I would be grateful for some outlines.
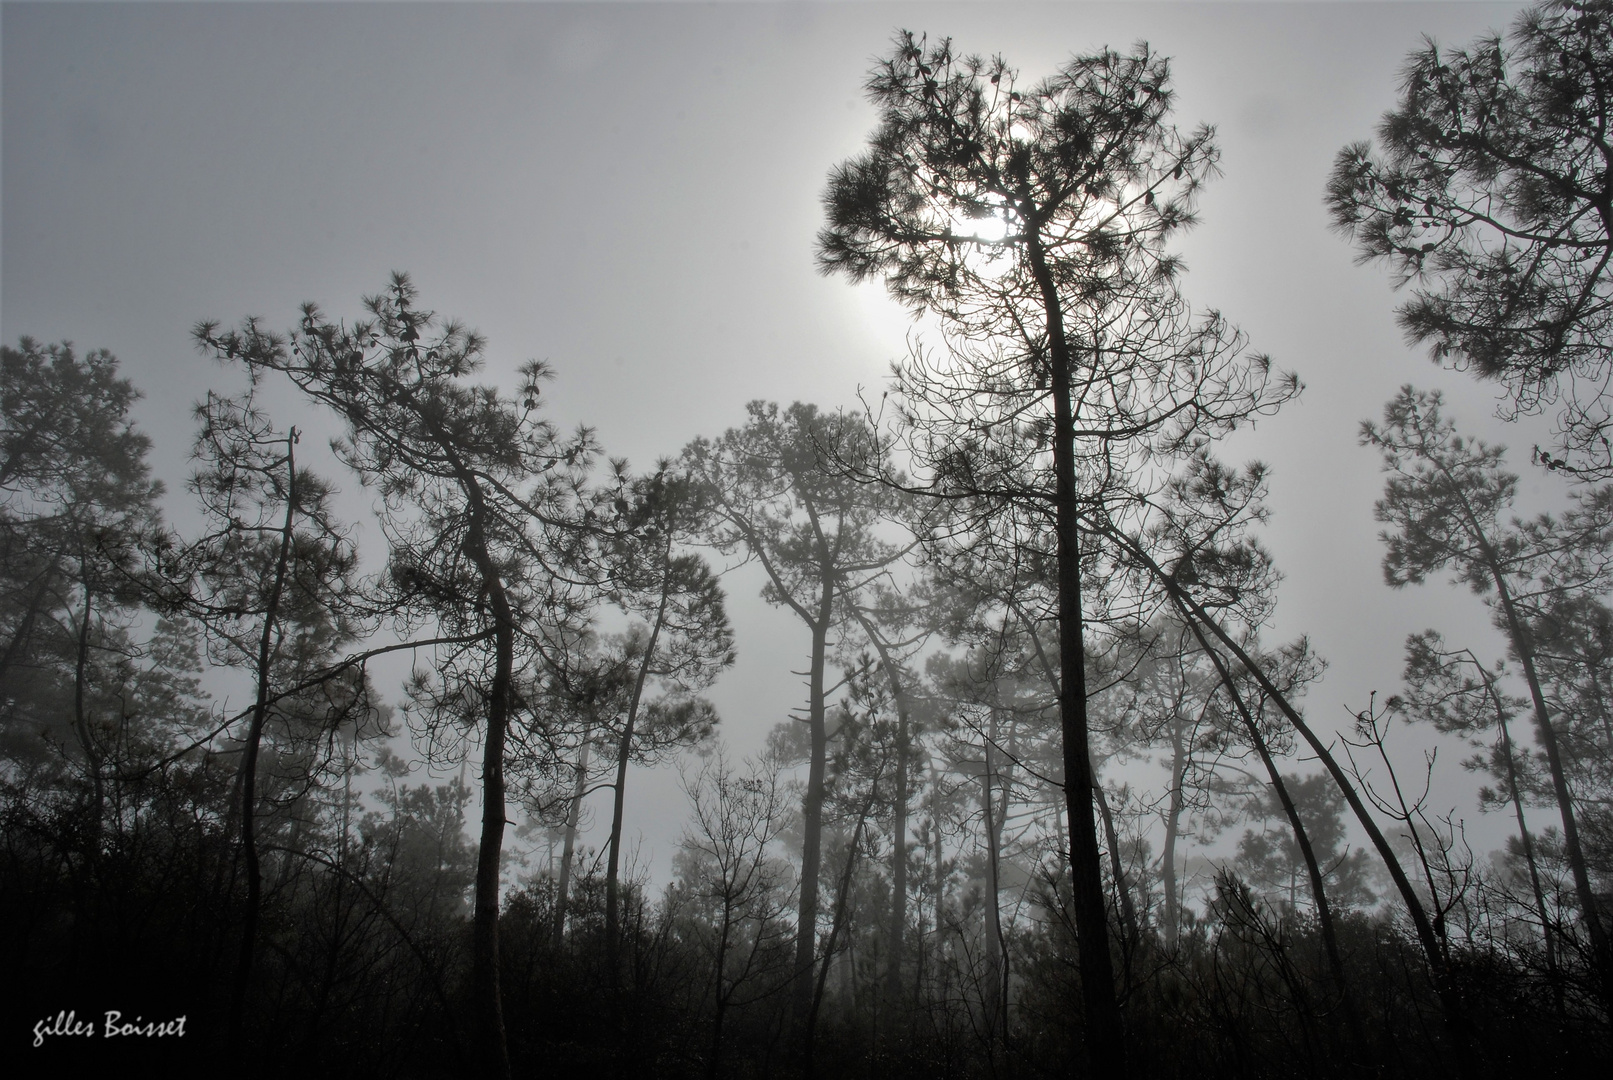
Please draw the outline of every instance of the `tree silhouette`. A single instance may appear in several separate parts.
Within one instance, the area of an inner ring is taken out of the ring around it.
[[[1002,531],[1002,503],[1019,503],[1055,536],[1065,776],[1088,1054],[1096,1071],[1123,1072],[1124,1044],[1111,964],[1093,810],[1085,678],[1079,504],[1134,490],[1158,464],[1273,407],[1298,391],[1291,378],[1272,384],[1266,360],[1245,355],[1242,337],[1215,314],[1196,319],[1177,289],[1178,261],[1164,250],[1165,240],[1192,222],[1192,199],[1217,159],[1209,128],[1184,137],[1165,122],[1171,103],[1167,63],[1142,45],[1129,56],[1110,51],[1073,59],[1056,75],[1022,93],[1005,61],[955,55],[948,40],[931,45],[904,30],[867,85],[883,116],[866,152],[833,170],[825,200],[828,223],[819,235],[819,268],[859,279],[883,277],[895,298],[939,317],[948,340],[945,359],[918,357],[895,371],[894,384],[907,444],[932,493],[985,512],[974,532]]]
[[[0,614],[0,681],[10,721],[27,712],[27,724],[9,724],[8,742],[24,729],[33,735],[57,732],[78,743],[92,787],[102,787],[99,742],[85,716],[86,680],[100,634],[110,627],[107,617],[138,604],[142,595],[137,579],[138,542],[155,527],[162,484],[151,479],[146,457],[151,440],[134,428],[128,414],[139,392],[118,374],[117,360],[103,349],[79,357],[67,343],[44,345],[24,337],[16,348],[0,347]],[[20,745],[9,749],[27,758],[30,749]]]
[[[1613,5],[1603,0],[1549,0],[1519,15],[1508,38],[1483,37],[1464,49],[1447,50],[1429,42],[1408,59],[1400,103],[1379,122],[1377,149],[1364,141],[1339,152],[1326,197],[1338,229],[1355,240],[1362,261],[1384,261],[1400,284],[1414,284],[1412,297],[1397,310],[1410,340],[1429,345],[1432,358],[1502,384],[1509,398],[1503,415],[1531,414],[1558,402],[1558,457],[1536,449],[1540,461],[1596,478],[1613,474],[1608,382],[1613,373],[1604,344],[1613,330],[1613,151],[1605,137],[1613,111]]]
[[[770,992],[755,985],[773,974],[770,963],[785,943],[784,915],[787,869],[772,855],[772,847],[787,819],[785,796],[779,781],[780,764],[774,760],[747,761],[743,773],[733,767],[720,749],[693,779],[683,779],[693,812],[673,865],[696,926],[695,944],[711,965],[712,1032],[706,1074],[710,1079],[720,1075],[727,1016],[735,1005],[766,996]]]
[[[1561,817],[1565,849],[1605,997],[1613,1001],[1613,955],[1581,846],[1575,802],[1568,783],[1567,766],[1537,667],[1529,614],[1558,593],[1606,590],[1610,568],[1606,562],[1613,530],[1613,506],[1604,493],[1579,491],[1576,509],[1555,520],[1544,517],[1530,523],[1503,523],[1501,515],[1511,504],[1518,478],[1502,469],[1503,449],[1457,435],[1454,423],[1444,418],[1438,393],[1421,393],[1408,386],[1386,406],[1383,427],[1364,422],[1360,441],[1381,450],[1389,480],[1375,513],[1392,529],[1381,534],[1387,548],[1383,564],[1386,581],[1397,588],[1446,570],[1485,599],[1522,670],[1533,706],[1536,735],[1550,768],[1553,794]],[[1596,553],[1588,562],[1576,557],[1583,552]],[[1565,566],[1576,573],[1559,575]]]
[[[197,342],[223,359],[238,360],[255,372],[283,371],[306,397],[331,409],[347,423],[347,437],[333,444],[338,456],[383,496],[383,522],[391,547],[387,577],[396,611],[435,621],[467,642],[438,656],[438,690],[415,684],[429,709],[482,730],[483,815],[475,881],[473,987],[486,1075],[507,1078],[509,1070],[498,970],[499,879],[505,816],[505,751],[516,703],[517,651],[529,658],[543,643],[562,645],[587,608],[566,562],[579,548],[578,528],[586,521],[581,476],[595,454],[591,432],[584,429],[568,440],[536,413],[545,366],[527,363],[518,400],[466,381],[482,366],[483,338],[416,306],[417,291],[405,275],[397,274],[386,292],[365,299],[370,318],[348,325],[328,319],[314,304],[305,305],[299,327],[287,338],[266,331],[250,318],[237,330],[220,333],[215,323],[196,327]]]
[[[611,599],[630,615],[640,618],[622,644],[622,659],[627,679],[625,708],[618,740],[606,883],[606,938],[611,980],[618,978],[619,910],[618,879],[627,769],[631,759],[648,760],[675,747],[694,744],[710,736],[717,718],[709,703],[692,696],[708,688],[736,658],[720,582],[702,558],[676,549],[696,535],[701,523],[698,489],[692,479],[664,462],[652,475],[625,481],[617,504],[621,519],[605,555],[612,582]],[[664,697],[645,703],[645,689],[652,678],[668,691]]]
[[[905,550],[879,536],[878,527],[893,503],[888,491],[862,484],[830,467],[836,460],[867,464],[876,451],[871,431],[860,417],[820,414],[815,407],[797,403],[782,411],[774,404],[757,401],[748,405],[749,422],[713,441],[698,439],[685,449],[683,461],[699,484],[709,510],[706,541],[726,553],[742,550],[761,564],[768,577],[762,596],[770,603],[789,608],[812,633],[806,709],[810,740],[809,771],[803,802],[803,856],[792,1008],[803,1053],[810,1059],[823,805],[827,755],[826,680],[829,635],[842,618],[839,603]]]
[[[167,611],[195,618],[205,629],[210,661],[247,670],[254,682],[254,700],[241,746],[238,817],[248,892],[231,1003],[232,1040],[240,1040],[242,1015],[252,974],[263,886],[258,834],[260,753],[272,719],[313,739],[344,723],[360,728],[374,711],[363,668],[331,667],[336,655],[358,638],[366,605],[357,583],[357,551],[330,507],[331,486],[296,461],[297,428],[277,432],[250,392],[239,400],[210,393],[194,410],[200,427],[193,455],[201,465],[188,484],[203,511],[207,533],[188,542],[165,532],[153,544],[155,590]],[[331,673],[321,687],[303,686],[307,674],[323,667]]]
[[[1471,649],[1449,649],[1438,631],[1429,630],[1407,637],[1404,673],[1406,692],[1398,706],[1414,719],[1427,719],[1437,730],[1462,734],[1475,746],[1483,744],[1476,736],[1494,725],[1498,738],[1489,755],[1471,760],[1468,766],[1484,768],[1503,785],[1499,798],[1487,789],[1481,793],[1481,803],[1499,801],[1511,804],[1544,942],[1546,965],[1559,995],[1556,932],[1545,897],[1534,842],[1525,818],[1523,784],[1520,775],[1524,767],[1511,737],[1509,722],[1530,703],[1505,693],[1498,684],[1505,671],[1499,662],[1493,670],[1481,663]]]

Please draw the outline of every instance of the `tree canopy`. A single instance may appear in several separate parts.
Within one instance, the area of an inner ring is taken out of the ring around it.
[[[1339,151],[1326,198],[1336,226],[1355,241],[1361,260],[1386,263],[1399,285],[1412,285],[1411,298],[1397,309],[1409,340],[1429,345],[1432,358],[1501,384],[1507,396],[1502,415],[1515,416],[1556,409],[1558,445],[1538,454],[1546,464],[1600,478],[1613,474],[1609,381],[1613,374],[1605,344],[1613,324],[1613,149],[1607,139],[1613,90],[1613,5],[1603,0],[1550,0],[1519,15],[1509,36],[1492,35],[1455,50],[1430,42],[1408,58],[1399,104],[1379,122],[1376,144],[1361,141]]]

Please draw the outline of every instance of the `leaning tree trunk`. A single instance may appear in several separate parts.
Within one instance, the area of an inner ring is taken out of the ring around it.
[[[1344,1008],[1352,1046],[1365,1047],[1364,1034],[1349,986],[1336,933],[1336,925],[1326,893],[1324,878],[1313,846],[1289,790],[1249,709],[1237,690],[1221,656],[1211,648],[1200,627],[1178,603],[1178,610],[1192,629],[1202,649],[1212,662],[1269,777],[1305,862],[1321,935],[1331,974]]]
[[[846,912],[858,851],[867,820],[877,799],[877,783],[879,778],[876,773],[867,797],[860,808],[838,885],[829,934],[825,946],[823,962],[817,973],[808,1022],[809,1033],[806,1045],[810,1055],[813,1044],[811,1033],[815,1028],[825,990],[829,968],[833,961],[839,937],[844,927]],[[810,1056],[805,1061],[807,1074],[811,1076],[813,1063]]]
[[[1140,926],[1133,897],[1126,877],[1120,841],[1106,793],[1093,768],[1093,800],[1099,812],[1108,848],[1111,873],[1115,886],[1117,908],[1121,923],[1127,968],[1123,981],[1130,986],[1130,957],[1140,940]]]
[[[1486,686],[1495,705],[1502,752],[1506,767],[1510,800],[1513,806],[1532,891],[1541,922],[1547,968],[1559,1013],[1563,1008],[1563,990],[1556,955],[1555,936],[1541,882],[1532,837],[1526,823],[1509,726],[1501,700],[1489,680],[1488,675],[1484,674]]]
[[[1613,944],[1609,941],[1602,919],[1598,900],[1592,887],[1580,839],[1577,820],[1559,745],[1536,670],[1531,634],[1520,618],[1500,567],[1499,557],[1481,534],[1480,545],[1496,586],[1510,643],[1519,657],[1525,676],[1534,710],[1537,737],[1546,753],[1554,793],[1562,822],[1564,846],[1582,915],[1591,940],[1593,958],[1600,980],[1604,1003],[1613,1007]]]
[[[1582,914],[1591,940],[1593,962],[1599,978],[1604,1004],[1613,1007],[1613,949],[1603,923],[1597,898],[1591,885],[1579,835],[1578,824],[1556,734],[1536,670],[1532,633],[1517,611],[1500,556],[1477,515],[1464,497],[1460,501],[1462,518],[1479,551],[1479,559],[1497,591],[1505,631],[1524,672],[1534,710],[1537,737],[1546,753],[1554,795],[1562,820],[1564,847]],[[1455,491],[1462,491],[1447,467],[1439,465]]]
[[[1209,630],[1232,654],[1285,716],[1320,760],[1379,853],[1404,904],[1425,957],[1455,1054],[1458,1071],[1464,1077],[1476,1076],[1472,1038],[1461,993],[1454,982],[1437,935],[1423,905],[1390,844],[1335,757],[1247,652],[1139,546],[1129,538],[1111,531],[1156,576],[1191,623]]]

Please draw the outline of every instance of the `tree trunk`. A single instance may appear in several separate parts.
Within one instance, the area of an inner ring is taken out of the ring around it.
[[[943,940],[944,924],[944,890],[945,886],[944,855],[942,836],[942,796],[940,774],[932,762],[931,771],[932,815],[933,826],[932,837],[934,933],[935,949],[938,969]],[[915,1000],[919,999],[923,990],[921,986],[915,993]]]
[[[1613,1005],[1613,951],[1602,921],[1597,899],[1591,885],[1579,835],[1576,817],[1558,742],[1535,667],[1531,636],[1518,614],[1501,570],[1499,558],[1481,534],[1480,544],[1496,584],[1510,642],[1523,667],[1534,709],[1537,737],[1546,753],[1551,775],[1553,790],[1561,815],[1565,853],[1569,863],[1576,893],[1591,941],[1593,958],[1599,976],[1604,1004]]]
[[[836,583],[831,565],[824,565],[817,619],[812,628],[812,650],[809,677],[809,718],[811,747],[808,780],[803,799],[803,846],[792,1008],[803,1060],[810,1067],[814,1040],[813,1009],[819,876],[821,867],[821,842],[827,743],[824,689],[828,632]]]
[[[1535,667],[1532,635],[1517,612],[1506,578],[1503,562],[1478,518],[1464,497],[1461,504],[1464,521],[1478,547],[1484,567],[1496,588],[1508,639],[1523,668],[1534,709],[1537,737],[1546,753],[1562,822],[1565,851],[1581,910],[1591,939],[1593,962],[1600,980],[1604,1005],[1613,1006],[1613,953],[1589,879],[1578,831],[1576,818],[1557,739]],[[1445,464],[1435,459],[1435,463],[1459,493],[1462,488]]]
[[[892,802],[892,906],[890,928],[887,935],[888,965],[886,984],[887,1005],[892,1009],[898,1008],[902,998],[902,972],[905,933],[907,928],[908,776],[911,749],[908,715],[904,699],[898,696],[898,726],[896,756],[897,774]]]
[[[286,512],[281,533],[275,573],[267,600],[256,665],[256,695],[243,754],[240,791],[241,844],[247,870],[248,895],[232,996],[230,1018],[231,1042],[242,1050],[242,1027],[246,995],[251,979],[262,890],[261,869],[255,829],[257,759],[266,718],[279,609],[288,570],[297,505],[296,467],[293,454],[298,432],[293,427],[286,438],[288,483]]]
[[[488,549],[485,525],[487,510],[475,478],[463,470],[460,479],[472,511],[466,546],[483,582],[494,625],[494,672],[487,696],[488,708],[482,775],[484,805],[475,876],[473,923],[472,998],[479,1019],[482,1074],[493,1080],[509,1080],[510,1070],[500,984],[498,927],[503,833],[507,824],[504,763],[513,676],[515,622],[504,583]]]
[[[708,1080],[716,1080],[719,1072],[724,1023],[732,989],[725,991],[723,985],[729,941],[734,920],[733,901],[730,889],[725,882],[721,928],[715,962],[715,982],[714,1005],[715,1011],[710,1056],[707,1073]],[[758,926],[758,935],[762,929]]]
[[[560,872],[557,883],[552,934],[552,944],[557,950],[563,947],[565,924],[568,912],[570,879],[573,863],[577,831],[581,808],[587,785],[587,770],[591,749],[591,724],[586,727],[577,765],[574,792],[566,821]]]
[[[30,597],[27,607],[14,630],[3,654],[0,654],[0,686],[3,686],[5,676],[14,662],[22,655],[32,634],[32,630],[59,569],[59,560],[53,560],[47,569],[41,573],[36,586]]]
[[[985,888],[987,906],[984,917],[986,940],[985,954],[987,991],[981,995],[985,1010],[988,1056],[994,1058],[998,1041],[1005,1027],[1005,1016],[1002,1006],[1005,981],[1005,955],[1001,916],[999,863],[1002,831],[1002,818],[996,805],[992,748],[997,738],[997,709],[992,707],[988,731],[984,745],[981,802],[987,851]]]
[[[1462,998],[1452,979],[1437,936],[1423,906],[1394,851],[1336,759],[1258,665],[1198,603],[1181,591],[1176,582],[1136,544],[1125,538],[1127,545],[1162,582],[1192,626],[1201,625],[1213,633],[1254,679],[1320,759],[1380,855],[1403,902],[1425,956],[1457,1060],[1458,1072],[1466,1078],[1477,1075],[1472,1042]]]
[[[877,798],[877,774],[859,811],[838,885],[830,932],[826,943],[823,961],[818,970],[808,1024],[809,1030],[806,1044],[809,1054],[813,1046],[812,1033],[815,1027],[825,989],[829,968],[833,960],[839,935],[843,928],[847,902],[861,838],[869,815]],[[809,1055],[806,1062],[808,1076],[812,1071],[812,1060]]]
[[[1540,879],[1532,838],[1527,827],[1508,724],[1500,700],[1486,673],[1485,681],[1496,707],[1497,721],[1507,773],[1509,795],[1513,806],[1528,870],[1533,895],[1541,921],[1546,964],[1559,1011],[1563,1005],[1563,993],[1555,949],[1555,936]]]
[[[1120,918],[1127,958],[1127,969],[1123,981],[1129,985],[1129,957],[1140,939],[1140,929],[1134,900],[1127,882],[1120,842],[1106,794],[1094,768],[1093,799],[1098,809],[1108,847],[1112,878],[1115,886],[1117,909]]]
[[[1353,1046],[1362,1047],[1366,1045],[1358,1013],[1351,995],[1330,905],[1326,895],[1324,878],[1314,849],[1287,786],[1251,713],[1237,690],[1219,653],[1211,648],[1198,624],[1178,604],[1178,609],[1193,630],[1201,648],[1212,661],[1275,790],[1305,863],[1324,947],[1332,977],[1344,1008]]]
[[[92,619],[92,594],[86,568],[84,572],[84,604],[77,637],[74,685],[74,730],[85,756],[85,763],[92,787],[91,828],[86,847],[91,865],[99,864],[105,811],[105,795],[100,752],[89,726],[86,705],[86,695]]]
[[[473,996],[480,1015],[485,1075],[496,1080],[508,1080],[510,1073],[500,990],[498,929],[502,842],[506,822],[505,805],[504,756],[508,720],[509,692],[513,666],[513,633],[508,605],[501,584],[495,590],[495,670],[490,702],[482,772],[484,805],[476,871],[473,928]]]
[[[1176,865],[1180,821],[1184,806],[1183,784],[1186,770],[1186,744],[1183,738],[1184,723],[1179,714],[1171,716],[1170,735],[1172,747],[1172,766],[1170,795],[1165,824],[1165,833],[1161,861],[1163,900],[1164,944],[1168,952],[1174,953],[1178,945],[1181,917]]]
[[[634,683],[618,748],[617,770],[613,792],[613,815],[610,835],[606,884],[606,943],[610,985],[617,988],[619,975],[619,908],[618,885],[621,840],[625,801],[625,786],[637,716],[646,682],[651,670],[660,633],[663,627],[672,589],[670,562],[673,532],[668,521],[665,548],[661,555],[662,589],[655,618]]]
[[[884,994],[887,1011],[897,1009],[902,997],[901,971],[906,924],[907,883],[906,879],[908,842],[907,829],[910,744],[909,711],[905,689],[897,666],[887,646],[868,619],[858,612],[856,616],[879,655],[889,683],[898,718],[896,745],[896,777],[892,799],[891,916],[887,937],[887,965]]]
[[[1053,451],[1056,480],[1056,516],[1061,676],[1060,715],[1069,823],[1073,914],[1075,918],[1085,1023],[1084,1039],[1090,1072],[1113,1080],[1127,1075],[1123,1021],[1115,990],[1107,916],[1101,879],[1100,852],[1092,806],[1094,782],[1091,767],[1084,655],[1084,616],[1081,593],[1079,519],[1075,473],[1074,419],[1071,396],[1074,372],[1062,322],[1062,305],[1038,237],[1032,232],[1026,239],[1026,253],[1041,294],[1046,322],[1054,411]]]

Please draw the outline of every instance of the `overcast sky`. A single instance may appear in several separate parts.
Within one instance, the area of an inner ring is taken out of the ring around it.
[[[135,411],[181,518],[192,401],[232,376],[192,352],[188,333],[195,321],[258,315],[289,328],[302,300],[347,317],[397,269],[412,273],[426,306],[464,321],[490,337],[488,380],[511,386],[519,363],[540,356],[558,369],[548,406],[561,425],[592,424],[606,449],[641,466],[742,421],[748,399],[846,406],[902,355],[908,320],[878,289],[816,275],[812,249],[827,170],[859,149],[877,119],[860,87],[897,27],[951,37],[962,52],[999,53],[1033,82],[1073,54],[1145,40],[1173,60],[1178,125],[1216,124],[1224,169],[1200,202],[1202,225],[1183,241],[1189,299],[1221,310],[1308,386],[1302,400],[1223,449],[1235,461],[1258,456],[1274,465],[1268,544],[1286,575],[1272,638],[1307,633],[1332,666],[1308,703],[1323,728],[1348,720],[1344,707],[1397,688],[1405,634],[1429,626],[1500,655],[1480,604],[1442,584],[1395,593],[1383,585],[1372,505],[1383,486],[1375,454],[1356,445],[1356,430],[1405,382],[1443,390],[1465,426],[1514,447],[1529,510],[1556,504],[1562,487],[1528,469],[1527,450],[1542,434],[1493,421],[1494,390],[1437,369],[1395,329],[1390,281],[1329,230],[1321,196],[1333,156],[1393,106],[1399,68],[1423,35],[1454,45],[1509,24],[1520,5],[1448,3],[794,4],[3,4],[3,159],[0,163],[0,333],[111,349],[146,396]],[[807,632],[757,599],[761,579],[750,569],[728,579],[741,660],[714,693],[731,746],[748,753],[801,697]],[[628,834],[642,830],[661,878],[682,817],[675,773],[666,769],[631,792]],[[1478,814],[1461,785],[1449,799],[1472,818]]]

